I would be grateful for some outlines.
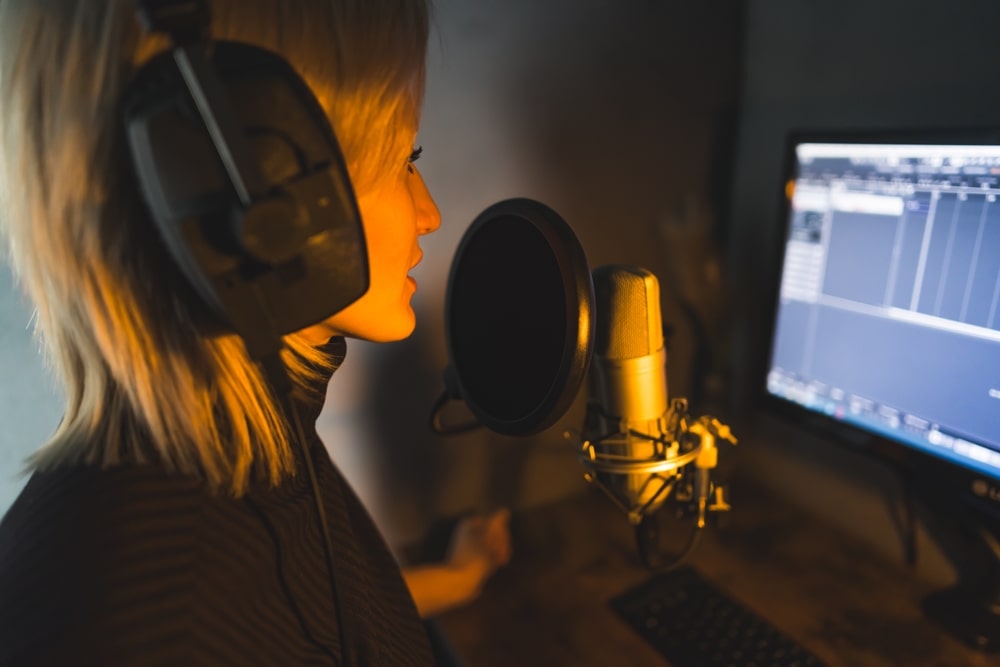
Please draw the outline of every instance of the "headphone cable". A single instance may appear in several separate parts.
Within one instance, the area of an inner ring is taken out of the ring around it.
[[[308,440],[299,416],[291,398],[292,385],[279,353],[274,353],[259,361],[279,396],[288,421],[295,431],[295,437],[301,449],[316,509],[322,537],[326,563],[338,625],[342,664],[346,667],[351,667],[352,663],[347,639],[350,635],[347,630],[348,620],[344,610],[343,600],[334,565],[333,542],[325,507]]]

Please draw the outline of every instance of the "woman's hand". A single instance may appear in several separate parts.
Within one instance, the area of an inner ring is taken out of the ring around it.
[[[445,564],[452,569],[465,572],[475,584],[475,594],[477,595],[488,578],[500,567],[509,562],[511,555],[511,540],[509,530],[510,512],[506,509],[500,509],[490,514],[470,517],[461,520],[454,531]]]
[[[473,516],[461,520],[455,528],[445,561],[439,564],[423,565],[403,568],[403,575],[422,618],[426,618],[469,603],[478,597],[487,580],[501,567],[510,561],[512,551],[509,524],[510,513],[508,509],[501,509],[489,514]]]

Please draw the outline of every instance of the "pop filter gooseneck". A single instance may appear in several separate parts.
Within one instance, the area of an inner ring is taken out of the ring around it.
[[[590,268],[578,239],[566,222],[549,207],[526,198],[504,200],[487,208],[473,222],[461,240],[451,266],[446,294],[445,329],[449,364],[445,371],[445,391],[433,409],[431,427],[439,434],[453,434],[483,426],[501,434],[524,436],[539,432],[552,425],[566,412],[585,380],[593,353],[594,317],[594,294]],[[448,426],[442,423],[441,413],[448,400],[463,400],[477,421],[472,423]]]

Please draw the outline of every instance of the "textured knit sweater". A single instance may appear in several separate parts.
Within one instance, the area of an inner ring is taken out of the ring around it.
[[[339,624],[311,487],[300,460],[299,473],[276,488],[257,485],[240,500],[210,492],[200,480],[169,473],[155,464],[108,468],[76,467],[33,475],[0,524],[0,666],[63,665],[163,666],[341,665],[342,659]],[[353,666],[433,664],[428,638],[396,562],[366,510],[331,460],[315,432],[315,413],[306,425],[334,547],[333,561],[347,628],[350,659]]]

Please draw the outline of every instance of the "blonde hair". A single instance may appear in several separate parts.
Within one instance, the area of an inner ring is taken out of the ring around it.
[[[240,496],[255,477],[276,484],[295,469],[289,434],[274,396],[238,336],[203,336],[207,324],[190,288],[166,255],[135,192],[122,141],[120,107],[123,90],[136,68],[167,44],[141,32],[130,0],[0,0],[0,229],[17,282],[35,305],[35,330],[47,362],[66,388],[65,413],[54,434],[32,458],[28,466],[40,470],[81,463],[104,466],[159,460],[171,469],[205,478],[210,485]],[[212,37],[256,44],[282,54],[313,88],[331,118],[358,194],[372,191],[408,150],[421,102],[429,11],[425,0],[212,0]],[[316,379],[337,362],[295,333],[286,337],[282,355],[300,400],[323,401]]]

